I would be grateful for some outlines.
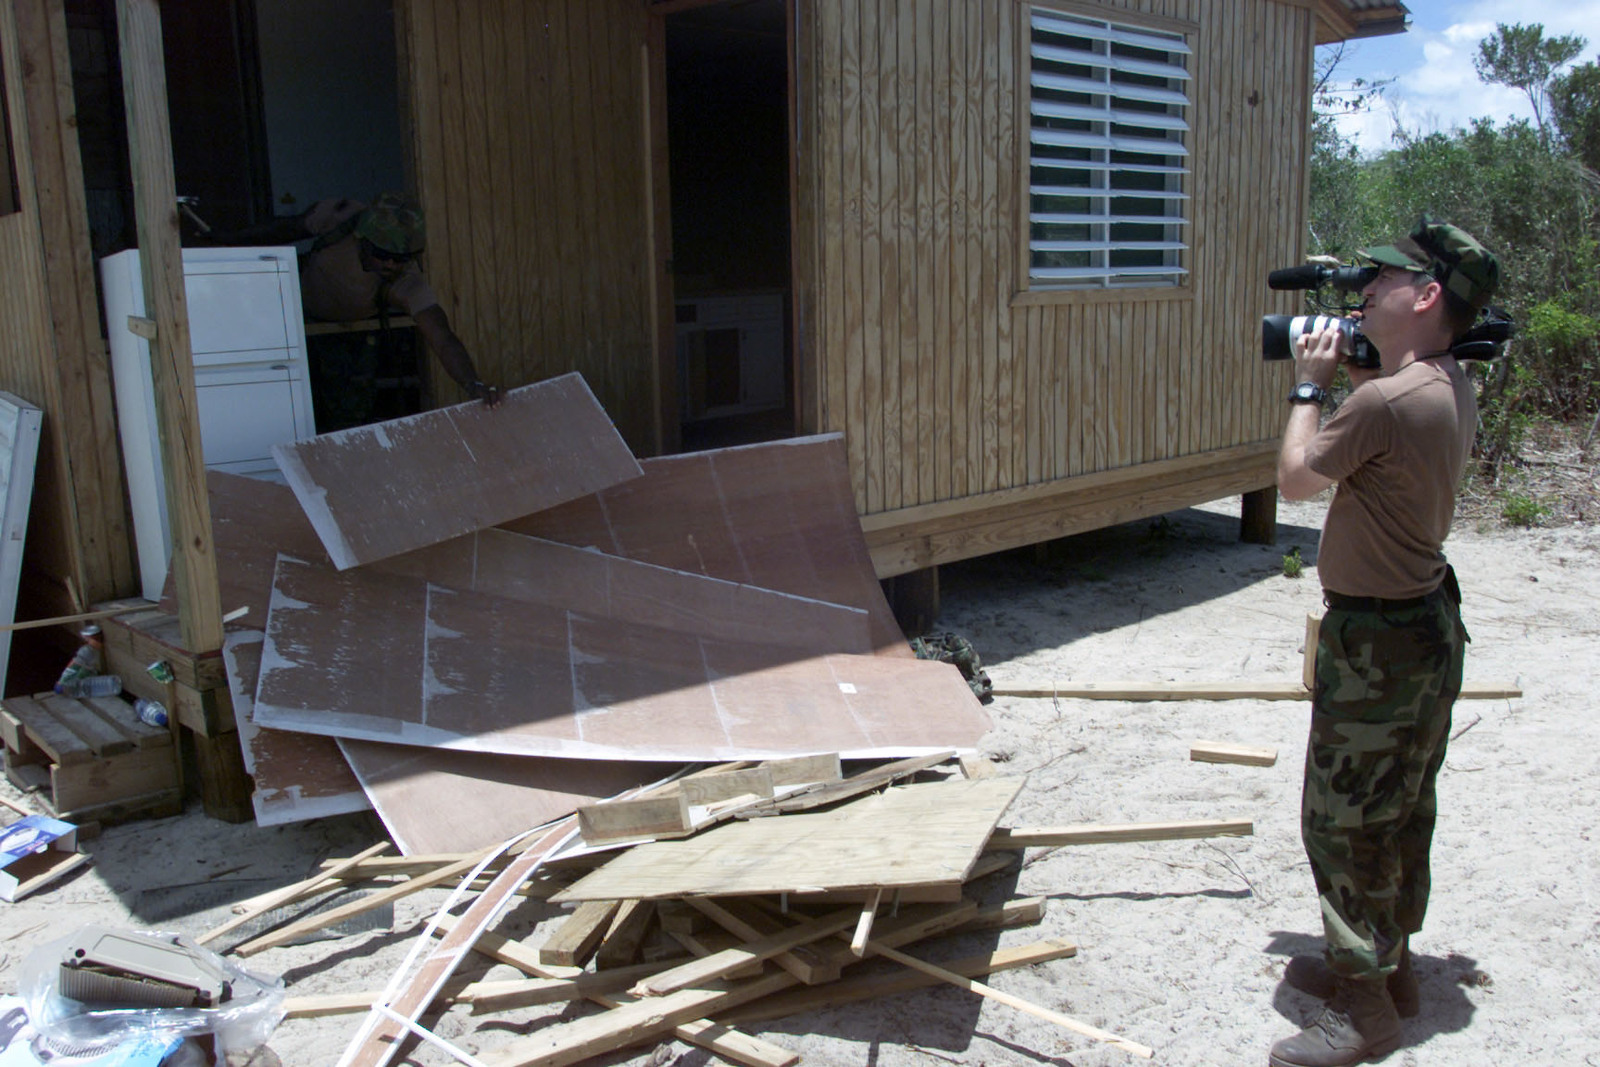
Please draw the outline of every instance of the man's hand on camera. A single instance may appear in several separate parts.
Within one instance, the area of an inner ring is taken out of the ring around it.
[[[1340,350],[1340,336],[1337,329],[1325,329],[1309,335],[1303,335],[1296,340],[1295,355],[1296,368],[1299,381],[1313,383],[1323,389],[1330,388],[1344,357]]]

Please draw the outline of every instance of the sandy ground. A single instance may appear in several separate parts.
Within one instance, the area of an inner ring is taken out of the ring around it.
[[[1318,1005],[1280,983],[1286,958],[1321,944],[1315,896],[1298,839],[1298,802],[1308,704],[1258,701],[1139,703],[1000,697],[984,752],[1027,784],[1005,822],[1016,826],[1237,817],[1254,819],[1254,837],[1032,851],[1021,868],[994,880],[991,895],[1045,894],[1050,904],[1042,925],[949,945],[951,955],[1060,935],[1080,944],[1079,956],[995,977],[997,987],[1155,1048],[1155,1062],[1186,1066],[1264,1063],[1268,1045],[1308,1021]],[[1521,686],[1523,698],[1460,702],[1441,790],[1433,901],[1426,930],[1413,942],[1425,1007],[1387,1063],[1405,1065],[1599,1064],[1600,868],[1591,838],[1597,833],[1600,727],[1591,692],[1600,609],[1588,588],[1600,564],[1600,532],[1584,524],[1531,532],[1458,528],[1448,548],[1461,576],[1470,633],[1467,684]],[[1046,681],[1263,682],[1299,679],[1305,614],[1321,609],[1314,567],[1322,505],[1282,505],[1276,547],[1238,543],[1236,514],[1218,505],[945,569],[941,625],[973,640],[998,686]],[[220,824],[194,811],[178,818],[111,828],[89,844],[94,864],[20,904],[0,905],[0,989],[9,988],[28,949],[84,920],[199,933],[229,917],[228,903],[304,876],[324,857],[349,855],[378,838],[374,820],[359,815],[270,830]],[[1097,1067],[1136,1060],[1009,1008],[948,988],[782,1020],[755,1031],[819,1064]],[[432,891],[400,904],[393,927],[268,951],[248,964],[284,976],[298,994],[381,988],[411,943],[410,932],[443,897]],[[436,1023],[439,1033],[480,1054],[564,1015],[560,1008],[477,1018],[455,1008]],[[334,1063],[356,1024],[347,1017],[283,1023],[269,1044],[286,1065]],[[1189,744],[1202,739],[1277,748],[1272,768],[1190,763]],[[711,1057],[671,1041],[615,1055],[602,1063],[699,1067]],[[530,930],[554,911],[528,904],[512,914],[513,930]],[[1294,545],[1311,565],[1299,580],[1283,577],[1281,558]],[[420,1047],[405,1063],[446,1063],[440,1052]]]

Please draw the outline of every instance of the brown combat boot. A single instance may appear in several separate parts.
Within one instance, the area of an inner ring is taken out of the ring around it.
[[[1335,991],[1337,977],[1321,956],[1302,955],[1293,957],[1287,965],[1284,976],[1285,982],[1297,990],[1325,1000],[1331,998]],[[1420,1010],[1420,990],[1413,969],[1408,945],[1403,945],[1400,960],[1396,970],[1387,976],[1387,988],[1399,1016],[1403,1018],[1417,1017]]]
[[[1344,1067],[1382,1058],[1399,1046],[1402,1030],[1401,1023],[1382,979],[1340,979],[1336,981],[1334,994],[1319,1018],[1304,1030],[1274,1044],[1269,1057],[1270,1067]]]

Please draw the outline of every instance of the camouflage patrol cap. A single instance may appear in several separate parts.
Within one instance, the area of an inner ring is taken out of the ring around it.
[[[1458,299],[1479,311],[1486,306],[1499,284],[1499,267],[1495,256],[1465,230],[1424,215],[1409,235],[1394,244],[1361,250],[1361,254],[1377,263],[1429,274]]]
[[[362,212],[356,226],[356,234],[378,248],[397,255],[413,255],[421,252],[426,244],[422,209],[412,200],[399,192],[385,192]]]

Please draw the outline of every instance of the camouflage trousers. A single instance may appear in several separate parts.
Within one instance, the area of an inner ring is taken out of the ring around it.
[[[1321,622],[1302,804],[1302,837],[1318,890],[1331,969],[1349,977],[1373,977],[1395,969],[1405,937],[1421,929],[1430,890],[1429,854],[1436,816],[1435,780],[1445,757],[1453,704],[1461,689],[1465,635],[1456,601],[1441,588],[1416,607],[1380,612],[1329,609]]]

